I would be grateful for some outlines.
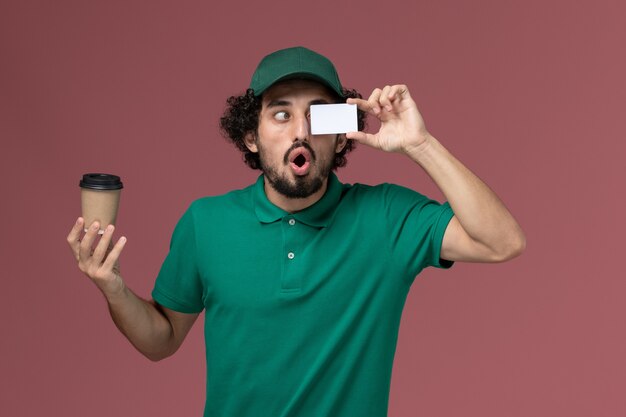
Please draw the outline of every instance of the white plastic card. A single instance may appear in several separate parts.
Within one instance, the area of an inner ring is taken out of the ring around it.
[[[311,130],[312,135],[325,134],[334,134],[352,132],[358,131],[357,116],[357,106],[354,104],[319,104],[310,106]]]

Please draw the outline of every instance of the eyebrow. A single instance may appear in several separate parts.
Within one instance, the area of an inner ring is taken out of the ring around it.
[[[267,106],[267,108],[286,106],[290,106],[292,104],[290,101],[284,100],[271,100]],[[324,99],[316,99],[309,102],[309,107],[310,105],[323,104],[331,104],[328,100]]]
[[[271,100],[267,107],[269,108],[283,106],[287,106],[291,104],[289,101],[283,100]]]
[[[317,99],[310,102],[309,101],[309,105],[326,104],[332,104],[332,103],[325,99]]]

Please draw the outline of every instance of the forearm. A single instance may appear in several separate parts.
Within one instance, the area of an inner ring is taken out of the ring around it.
[[[112,236],[115,228],[112,224],[108,226],[93,250],[93,244],[99,230],[99,223],[95,220],[81,239],[81,234],[84,228],[84,219],[79,217],[68,235],[67,240],[78,264],[79,270],[89,277],[102,293],[107,301],[113,321],[120,330],[139,351],[151,360],[158,360],[170,355],[175,351],[193,322],[188,320],[178,339],[174,338],[174,327],[170,319],[158,309],[156,305],[138,297],[127,287],[119,273],[118,259],[126,243],[126,238],[122,237],[112,246]]]
[[[157,309],[156,305],[151,302],[142,299],[133,293],[125,284],[123,288],[117,295],[105,295],[111,316],[117,327],[142,354],[151,360],[155,361],[165,358],[173,353],[173,332],[172,327],[165,315]]]
[[[519,225],[497,195],[482,181],[449,152],[443,145],[432,136],[428,136],[427,140],[417,148],[407,151],[408,156],[422,167],[433,180],[443,193],[451,206],[459,222],[467,234],[475,241],[490,249],[493,253],[501,254],[505,257],[519,253],[525,245],[524,235]]]

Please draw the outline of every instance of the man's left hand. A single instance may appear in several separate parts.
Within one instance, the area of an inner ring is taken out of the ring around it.
[[[375,89],[367,100],[355,98],[348,98],[347,103],[357,105],[359,109],[377,118],[381,124],[379,131],[373,134],[362,132],[350,132],[345,136],[349,139],[353,139],[370,146],[389,152],[398,152],[408,154],[417,150],[428,141],[430,135],[426,129],[424,121],[417,108],[416,104],[411,97],[407,85],[394,85]]]

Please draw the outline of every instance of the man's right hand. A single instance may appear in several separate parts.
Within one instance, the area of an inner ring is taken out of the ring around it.
[[[84,229],[84,219],[79,217],[69,234],[67,240],[78,264],[79,269],[89,277],[103,293],[108,300],[122,294],[125,286],[123,281],[120,275],[118,258],[126,242],[126,237],[121,237],[112,248],[111,243],[114,228],[113,224],[108,226],[93,250],[94,243],[98,235],[99,226],[98,222],[92,223],[87,231],[81,239],[81,235]]]
[[[94,282],[103,293],[107,300],[112,318],[118,328],[141,353],[151,360],[156,361],[172,355],[180,346],[200,313],[189,314],[177,312],[159,305],[153,300],[147,301],[135,295],[125,284],[120,275],[118,259],[127,239],[122,236],[112,247],[113,226],[108,226],[97,244],[99,224],[95,221],[81,239],[84,228],[84,219],[79,217],[67,238],[80,270]]]

